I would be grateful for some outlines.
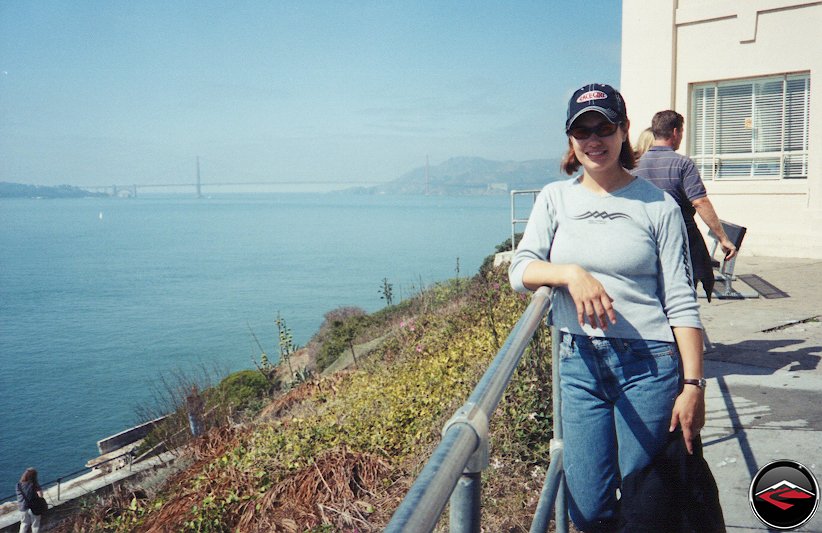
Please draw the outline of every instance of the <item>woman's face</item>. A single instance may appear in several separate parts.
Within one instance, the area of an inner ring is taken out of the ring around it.
[[[575,120],[569,132],[569,137],[576,157],[587,171],[602,171],[620,166],[619,159],[622,146],[627,134],[622,125],[615,125],[611,123],[601,114],[595,111],[585,113]]]

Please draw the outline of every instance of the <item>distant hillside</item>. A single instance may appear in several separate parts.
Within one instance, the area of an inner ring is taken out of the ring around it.
[[[0,198],[73,198],[96,197],[103,197],[108,195],[101,193],[95,193],[76,187],[67,185],[53,186],[43,186],[4,182],[0,182]]]
[[[374,194],[412,194],[455,195],[505,194],[512,189],[540,189],[547,183],[561,178],[558,159],[542,159],[526,161],[496,161],[475,157],[455,157],[437,165],[429,165],[427,181],[425,166],[418,167],[394,180],[378,186],[358,189],[358,192]]]

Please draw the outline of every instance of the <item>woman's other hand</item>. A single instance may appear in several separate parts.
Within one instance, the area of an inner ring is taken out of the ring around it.
[[[693,442],[704,425],[705,419],[705,411],[704,390],[698,387],[691,385],[685,385],[683,390],[676,399],[674,404],[670,427],[670,431],[674,431],[678,425],[681,426],[686,447],[689,454],[693,454]]]

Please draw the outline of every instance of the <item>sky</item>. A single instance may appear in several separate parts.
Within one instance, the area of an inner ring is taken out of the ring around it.
[[[474,156],[497,160],[523,160],[560,157],[566,145],[563,129],[567,100],[577,87],[594,80],[619,86],[621,3],[613,0],[465,1],[433,0],[303,1],[0,0],[0,181],[45,185],[169,184],[194,182],[198,156],[203,183],[265,182],[366,184],[392,180],[430,160],[432,166],[453,157]]]

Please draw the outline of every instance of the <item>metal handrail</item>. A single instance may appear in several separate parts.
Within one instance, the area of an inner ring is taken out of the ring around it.
[[[566,494],[563,489],[564,483],[564,445],[561,409],[560,377],[558,360],[559,348],[559,335],[556,326],[551,326],[552,352],[552,391],[553,413],[553,437],[550,444],[550,463],[543,489],[540,496],[529,533],[547,533],[551,513],[555,506],[555,532],[560,533],[569,533],[569,516],[567,510]]]
[[[450,528],[452,532],[480,532],[480,476],[483,469],[488,466],[488,423],[515,371],[527,346],[551,305],[551,290],[542,286],[534,294],[528,306],[467,401],[444,426],[442,439],[393,516],[385,531],[409,533],[430,533],[436,525],[450,497]],[[551,498],[545,504],[541,498],[537,513],[550,514],[550,508],[558,494],[558,516],[566,511],[561,505],[563,491],[559,489],[561,481],[561,441],[557,441],[556,426],[555,437],[552,441],[551,466],[543,494]],[[555,401],[555,426],[558,419],[557,403]]]

